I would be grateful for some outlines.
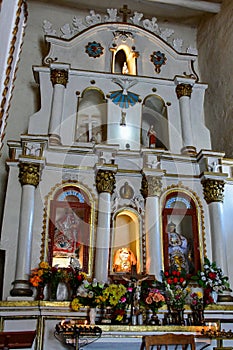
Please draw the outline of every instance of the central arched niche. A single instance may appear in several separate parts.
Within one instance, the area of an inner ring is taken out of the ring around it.
[[[162,148],[169,149],[168,123],[167,118],[167,109],[164,100],[159,96],[154,94],[146,97],[144,100],[142,108],[142,119],[141,138],[141,142],[144,147],[150,147],[149,142],[148,131],[152,125],[156,133],[156,143],[155,148]]]
[[[111,246],[111,255],[110,259],[111,273],[116,274],[120,273],[120,274],[137,272],[138,274],[142,272],[143,268],[142,263],[142,250],[141,227],[141,222],[138,212],[131,208],[125,208],[115,213],[113,220],[113,232]]]
[[[118,47],[118,48],[114,50],[113,56],[112,73],[123,74],[137,75],[136,57],[135,52],[132,51],[129,46],[128,46],[124,44]]]
[[[107,121],[107,106],[105,98],[103,93],[100,89],[96,88],[89,87],[83,91],[82,95],[79,99],[77,115],[76,141],[81,142],[93,142],[100,143],[106,141],[107,129],[106,131]]]

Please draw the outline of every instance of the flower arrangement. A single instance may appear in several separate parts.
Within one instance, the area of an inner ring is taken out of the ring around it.
[[[121,322],[124,318],[125,317],[128,304],[127,292],[128,292],[126,287],[122,284],[117,284],[113,283],[111,284],[106,286],[103,292],[102,302],[102,307],[112,307],[112,317],[111,315],[112,320],[119,322]]]
[[[190,308],[194,310],[203,309],[204,309],[204,296],[202,292],[203,291],[196,291],[198,292],[194,292],[190,294]]]
[[[145,293],[142,295],[143,299],[142,300],[142,304],[147,308],[153,311],[153,313],[156,313],[160,307],[161,308],[165,303],[165,298],[158,289],[148,288],[147,293]]]
[[[165,291],[165,296],[166,302],[169,308],[171,307],[172,309],[176,310],[180,310],[184,309],[184,307],[188,293],[187,286],[189,282],[189,275],[187,275],[185,271],[181,270],[183,271],[172,270],[171,272],[166,271],[162,273],[162,278],[164,283]]]
[[[98,282],[95,278],[91,283],[88,279],[84,279],[77,291],[77,295],[71,302],[71,307],[74,311],[78,311],[82,306],[87,306],[91,308],[100,307],[102,307],[101,306],[103,302],[103,292],[105,284],[101,282]]]
[[[33,287],[37,287],[40,285],[44,286],[44,285],[50,281],[52,273],[51,268],[47,262],[43,261],[44,262],[40,262],[39,267],[32,270],[31,274],[29,277],[29,281]]]
[[[71,266],[68,267],[68,268],[64,270],[64,281],[71,287],[74,292],[76,292],[78,288],[87,277],[86,278],[86,273],[82,272],[79,268],[75,268]]]
[[[104,288],[102,297],[100,297],[100,300],[102,300],[102,305],[105,306],[111,306],[115,307],[119,304],[125,304],[126,300],[126,299],[125,295],[127,291],[126,287],[122,284],[115,284],[113,283]]]
[[[227,275],[225,277],[221,268],[217,266],[216,262],[210,262],[208,258],[204,258],[204,264],[203,269],[198,271],[196,276],[191,277],[193,280],[197,281],[198,285],[203,288],[206,289],[210,289],[208,290],[218,292],[222,293],[224,289],[225,290],[230,288]]]

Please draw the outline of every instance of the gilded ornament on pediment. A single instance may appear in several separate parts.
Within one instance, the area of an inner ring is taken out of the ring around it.
[[[107,192],[111,194],[112,194],[115,188],[115,178],[114,173],[113,171],[105,170],[99,170],[96,176],[96,186],[98,193]]]
[[[179,100],[182,96],[186,96],[191,97],[192,91],[192,86],[189,84],[179,84],[178,86],[177,84],[176,91],[177,97]]]
[[[64,85],[62,86],[66,87],[68,80],[68,72],[67,70],[53,69],[51,71],[50,78],[53,85],[57,84]]]
[[[150,176],[143,175],[142,179],[141,192],[141,193],[145,199],[147,197],[155,196],[159,197],[161,195],[162,183],[160,179],[158,177],[154,176]]]
[[[120,189],[120,194],[121,198],[126,199],[132,199],[134,195],[134,191],[132,187],[130,186],[128,182],[125,182],[123,186]]]
[[[25,185],[32,185],[36,187],[38,186],[40,180],[41,172],[41,166],[40,164],[24,163],[20,163],[19,166],[20,169],[19,174],[19,180],[22,186]]]
[[[219,180],[207,179],[203,181],[202,180],[204,199],[206,200],[207,204],[209,204],[213,202],[223,202],[224,198],[224,187],[225,183],[223,180]]]

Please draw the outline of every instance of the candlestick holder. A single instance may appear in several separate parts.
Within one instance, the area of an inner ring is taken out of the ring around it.
[[[56,325],[54,334],[55,338],[65,345],[75,348],[75,350],[79,350],[80,348],[90,344],[99,339],[102,335],[102,331],[100,327],[96,326],[92,326],[85,324],[80,324],[73,320],[64,320]]]

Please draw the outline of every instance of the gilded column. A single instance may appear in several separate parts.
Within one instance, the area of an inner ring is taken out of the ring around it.
[[[181,126],[183,145],[181,152],[187,154],[194,154],[196,153],[196,149],[194,146],[192,130],[191,119],[190,100],[192,92],[192,87],[194,83],[193,79],[186,79],[179,77],[181,78],[176,78],[175,82],[176,84],[176,90],[177,98],[179,99],[179,103],[181,120]]]
[[[106,167],[98,170],[96,177],[96,187],[99,194],[98,209],[98,219],[97,230],[96,245],[95,268],[95,276],[98,281],[102,281],[107,282],[108,278],[109,260],[110,238],[110,228],[111,206],[111,196],[114,190],[115,186],[115,171],[114,167]]]
[[[49,127],[50,143],[56,145],[61,144],[60,130],[62,119],[63,110],[64,96],[65,90],[68,80],[68,70],[69,66],[65,65],[61,65],[53,64],[51,68],[50,78],[53,86],[53,91],[51,111],[50,122]]]
[[[21,184],[22,188],[21,199],[20,214],[19,223],[18,240],[17,255],[16,263],[15,280],[13,283],[14,287],[10,292],[11,296],[18,296],[23,297],[32,296],[32,291],[29,284],[28,277],[30,273],[31,263],[32,230],[34,213],[34,203],[35,189],[39,183],[40,179],[41,171],[41,164],[36,163],[20,162],[19,165],[19,180]]]
[[[212,242],[212,258],[223,270],[225,274],[228,274],[228,271],[226,255],[226,245],[224,232],[225,232],[223,217],[223,209],[224,191],[224,187],[225,183],[224,180],[219,180],[211,178],[204,178],[202,181],[204,198],[208,204],[210,221],[210,226]]]
[[[142,180],[142,185],[141,192],[146,201],[145,206],[145,221],[146,243],[146,270],[147,274],[155,276],[157,280],[161,280],[162,260],[162,246],[160,230],[160,217],[159,198],[161,194],[161,190],[162,186],[161,177],[164,173],[158,170],[156,175],[151,172],[147,174],[143,173]]]

